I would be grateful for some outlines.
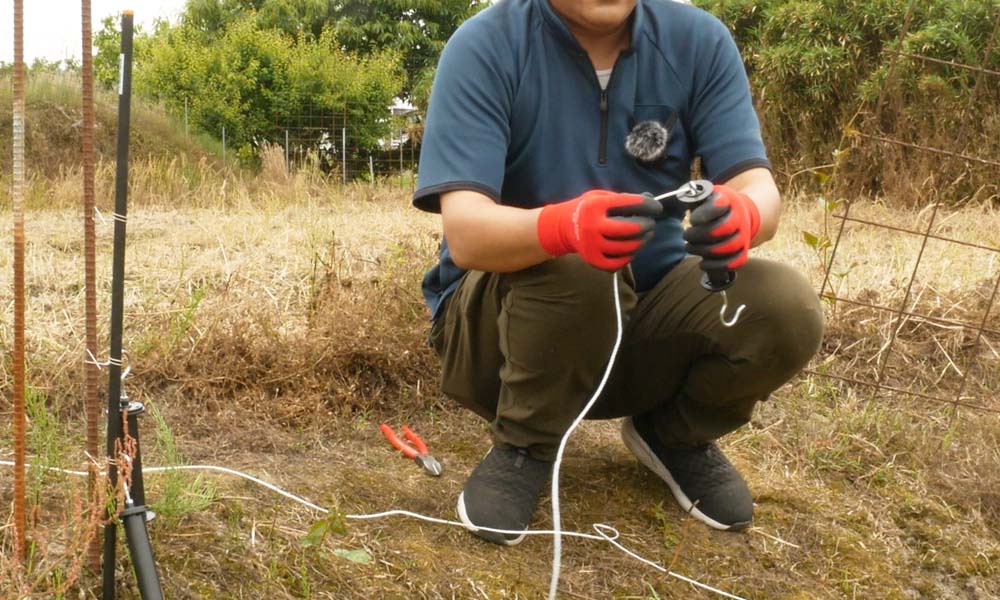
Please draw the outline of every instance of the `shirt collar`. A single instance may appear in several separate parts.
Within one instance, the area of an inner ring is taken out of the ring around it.
[[[558,41],[577,54],[584,55],[585,52],[564,21],[551,6],[548,0],[534,0],[535,5],[539,8],[544,20],[550,31]],[[631,54],[645,25],[645,13],[644,0],[637,0],[635,8],[630,16],[631,26],[629,46],[623,53]]]

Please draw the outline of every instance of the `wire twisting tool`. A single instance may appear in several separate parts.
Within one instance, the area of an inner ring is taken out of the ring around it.
[[[702,261],[702,271],[701,286],[708,291],[721,293],[723,302],[719,315],[721,323],[727,327],[733,327],[738,321],[740,316],[745,309],[747,305],[741,304],[732,318],[725,318],[729,303],[726,291],[736,280],[736,271],[725,269],[706,269]],[[672,191],[656,196],[654,199],[663,203],[666,209],[666,200],[674,200],[682,203],[687,210],[694,210],[703,203],[712,199],[716,195],[713,182],[706,180],[693,180]]]

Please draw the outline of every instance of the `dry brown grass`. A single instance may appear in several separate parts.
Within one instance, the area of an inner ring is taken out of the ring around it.
[[[838,156],[839,168],[832,184],[843,192],[855,194],[857,190],[892,197],[896,206],[921,207],[928,194],[937,194],[939,201],[949,206],[964,206],[1000,202],[1000,180],[996,176],[996,161],[1000,153],[1000,112],[996,111],[1000,80],[988,77],[982,80],[977,102],[969,105],[969,97],[946,93],[947,85],[937,88],[934,78],[924,79],[929,88],[904,90],[890,83],[883,91],[883,104],[880,114],[874,99],[860,109],[845,129]]]
[[[828,293],[865,304],[837,303],[831,307],[830,319],[833,325],[825,340],[825,365],[834,373],[874,382],[882,371],[884,383],[902,389],[944,398],[961,400],[1000,410],[994,398],[1000,345],[1000,313],[990,303],[1000,271],[1000,254],[931,238],[924,243],[923,236],[885,230],[870,225],[848,223],[831,270]],[[853,217],[924,232],[934,217],[931,234],[994,248],[1000,247],[1000,235],[995,226],[1000,216],[990,204],[964,209],[939,208],[935,216],[931,205],[920,209],[901,209],[873,203],[857,203],[850,209]],[[813,271],[816,286],[820,285],[826,253],[817,253]],[[834,239],[840,220],[828,219],[827,233]],[[977,331],[981,327],[988,329],[981,337]],[[866,304],[886,308],[879,311]],[[908,314],[900,317],[901,308]]]
[[[315,177],[268,170],[263,178],[231,176],[178,161],[137,165],[129,227],[125,337],[136,371],[130,390],[163,412],[187,460],[241,467],[318,501],[354,513],[401,507],[451,517],[455,497],[489,441],[484,424],[439,398],[436,359],[426,346],[426,316],[417,286],[438,245],[438,219],[410,209],[405,191],[364,185],[342,191]],[[618,440],[614,423],[588,422],[570,445],[563,484],[565,525],[579,530],[603,520],[620,528],[628,545],[691,576],[748,598],[988,598],[1000,596],[1000,496],[1000,417],[886,394],[873,401],[868,390],[809,375],[787,386],[761,408],[752,425],[725,440],[726,448],[747,476],[758,501],[756,529],[745,535],[723,534],[688,524],[656,479],[638,467]],[[297,545],[315,516],[251,485],[223,478],[210,507],[151,528],[169,598],[537,598],[547,586],[550,543],[538,538],[510,550],[481,543],[461,531],[400,520],[355,523],[320,549]],[[44,184],[28,217],[29,383],[45,393],[62,420],[78,426],[82,346],[80,229],[71,180]],[[951,369],[971,360],[974,378],[965,394],[996,406],[996,338],[972,352],[967,334],[914,319],[905,325],[891,361],[890,381],[920,389],[950,389]],[[838,294],[890,304],[902,297],[919,239],[850,225],[838,256],[833,285]],[[711,597],[639,565],[601,544],[568,542],[562,591],[569,598]],[[1000,269],[992,257],[941,246],[928,249],[911,300],[915,307],[949,318],[973,320],[984,308],[984,286]],[[829,333],[818,367],[867,379],[876,367],[888,316],[839,304],[829,307]],[[801,230],[820,231],[824,213],[809,199],[793,202],[778,239],[759,253],[798,265],[819,285],[822,275],[817,254],[801,241]],[[381,421],[409,422],[424,434],[447,469],[441,480],[430,480],[387,448],[374,425]],[[943,232],[997,245],[999,218],[987,208],[966,208],[938,216]],[[917,227],[927,214],[866,203],[853,207],[857,214]],[[100,315],[107,312],[111,225],[99,227]],[[62,528],[55,508],[69,498],[54,485],[51,506],[35,526],[47,531]],[[332,554],[337,549],[367,549],[375,561],[355,564]],[[162,460],[149,420],[144,423],[148,464]],[[0,403],[0,458],[9,447],[8,408]],[[0,249],[0,289],[9,289],[9,252]],[[82,441],[69,439],[65,462],[79,465]],[[149,497],[164,493],[163,479],[149,475]],[[47,598],[51,589],[43,585],[18,592]],[[9,323],[4,322],[0,344],[10,340]],[[107,190],[110,172],[103,168],[101,189]],[[544,509],[537,525],[549,524]]]

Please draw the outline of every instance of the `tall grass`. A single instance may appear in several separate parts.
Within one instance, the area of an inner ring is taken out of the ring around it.
[[[60,421],[58,415],[60,411],[48,406],[46,395],[35,389],[29,388],[25,396],[26,414],[31,427],[28,433],[29,450],[33,456],[30,472],[30,485],[27,493],[29,504],[38,507],[42,505],[42,495],[46,487],[65,482],[65,476],[50,470],[52,468],[63,468],[65,464],[65,452],[69,438],[65,429],[65,424]]]
[[[195,474],[185,471],[168,471],[161,479],[157,488],[156,498],[150,507],[156,514],[166,520],[166,527],[176,526],[177,521],[190,513],[202,511],[208,508],[217,499],[217,485],[202,474]],[[160,466],[176,466],[187,464],[175,439],[172,428],[155,403],[150,401],[147,405],[153,426],[152,431],[153,446]]]

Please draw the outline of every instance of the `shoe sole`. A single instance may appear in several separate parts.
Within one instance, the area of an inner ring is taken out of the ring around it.
[[[468,531],[483,539],[496,544],[507,546],[512,546],[521,542],[527,535],[522,533],[522,534],[514,538],[509,538],[506,534],[490,531],[484,531],[472,523],[467,514],[464,503],[464,491],[458,496],[457,509],[458,515],[460,520]]]
[[[666,483],[675,499],[681,507],[683,511],[715,529],[725,531],[734,531],[741,530],[749,526],[750,521],[736,523],[729,525],[718,522],[700,511],[681,489],[670,473],[647,444],[638,433],[633,424],[631,418],[626,418],[623,423],[621,433],[623,441],[627,447],[645,467],[649,469]]]

